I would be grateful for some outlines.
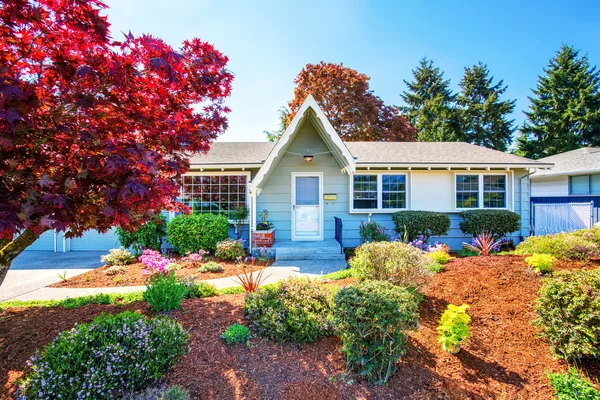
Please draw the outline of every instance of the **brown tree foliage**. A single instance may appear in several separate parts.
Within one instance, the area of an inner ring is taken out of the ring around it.
[[[388,106],[369,89],[369,76],[340,64],[321,62],[317,64],[307,64],[298,75],[295,80],[294,99],[288,104],[291,112],[287,116],[286,126],[289,124],[308,95],[312,94],[321,107],[331,123],[343,140],[348,141],[415,141],[415,130],[400,113],[396,107]]]

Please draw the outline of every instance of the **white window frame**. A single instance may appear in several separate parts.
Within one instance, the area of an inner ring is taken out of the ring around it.
[[[392,213],[409,209],[410,174],[404,171],[400,172],[392,171],[357,171],[356,173],[350,174],[349,183],[349,205],[350,213]],[[377,176],[377,208],[354,208],[354,176],[364,176],[362,175]],[[383,182],[382,175],[401,175],[405,177],[405,208],[383,208]]]
[[[246,176],[246,206],[250,211],[250,195],[249,191],[251,183],[251,171],[189,171],[182,176],[182,180],[180,188],[180,198],[183,198],[183,176],[222,176],[227,175]],[[233,224],[236,222],[228,218],[229,224]],[[247,219],[244,223],[248,223]]]
[[[512,188],[512,181],[509,177],[508,173],[487,172],[471,171],[467,171],[465,172],[455,172],[453,183],[453,198],[455,210],[463,211],[480,209],[501,210],[510,210],[509,203],[511,204],[512,195],[512,191],[508,191],[511,186]],[[459,208],[457,205],[457,176],[478,176],[478,207],[468,208]],[[484,176],[505,176],[505,207],[484,207]]]

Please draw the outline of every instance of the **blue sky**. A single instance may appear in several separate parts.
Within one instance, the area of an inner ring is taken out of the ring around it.
[[[184,39],[198,37],[213,44],[230,59],[229,68],[235,75],[232,94],[227,103],[231,108],[229,130],[218,140],[227,141],[265,141],[262,131],[275,129],[278,123],[277,110],[293,98],[294,79],[305,64],[322,61],[342,63],[371,77],[371,89],[388,104],[401,105],[400,93],[406,89],[402,79],[411,79],[411,71],[423,56],[430,58],[443,70],[456,91],[464,68],[480,61],[485,62],[496,79],[502,78],[508,86],[507,97],[518,100],[513,118],[520,124],[524,118],[522,111],[528,108],[528,96],[544,66],[563,43],[571,44],[588,54],[592,64],[600,64],[600,2],[596,1],[414,1],[296,1],[108,0],[108,15],[114,38],[121,39],[121,31],[131,30],[133,34],[152,33],[178,48]]]

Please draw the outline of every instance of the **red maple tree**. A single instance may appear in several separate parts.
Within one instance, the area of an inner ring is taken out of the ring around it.
[[[396,107],[388,106],[370,90],[368,76],[341,64],[327,63],[322,61],[317,64],[307,64],[298,75],[295,80],[294,99],[288,104],[291,112],[287,116],[285,127],[289,124],[308,95],[312,94],[321,107],[332,125],[344,141],[415,141],[415,130]]]
[[[226,128],[228,108],[222,102],[230,93],[233,76],[226,68],[228,59],[211,45],[196,39],[187,40],[177,52],[160,39],[147,35],[136,37],[129,32],[120,43],[111,39],[107,19],[100,13],[106,6],[99,0],[5,0],[0,6],[0,282],[1,284],[13,259],[48,229],[66,230],[69,236],[76,236],[91,228],[105,231],[116,225],[132,229],[160,210],[177,208],[178,180],[189,166],[189,157],[192,153],[208,150],[212,140]]]

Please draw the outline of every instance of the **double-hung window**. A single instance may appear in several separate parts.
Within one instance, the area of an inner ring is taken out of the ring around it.
[[[403,209],[407,207],[406,190],[406,175],[402,174],[358,174],[353,176],[353,201],[352,206],[354,210],[384,210]]]
[[[223,214],[230,220],[230,212],[241,206],[247,206],[247,197],[248,175],[239,175],[233,174],[215,175],[184,175],[182,178],[182,185],[180,201],[190,207],[194,213],[204,213]]]
[[[460,209],[479,208],[507,208],[507,179],[506,175],[482,174],[458,174],[456,177],[456,208]]]

